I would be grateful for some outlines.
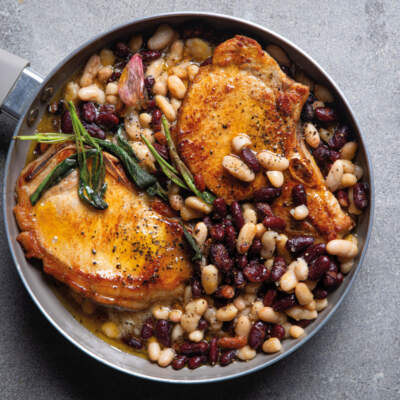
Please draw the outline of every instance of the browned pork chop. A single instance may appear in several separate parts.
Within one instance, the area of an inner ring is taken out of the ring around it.
[[[256,190],[267,185],[267,179],[262,172],[258,173],[255,180],[250,184],[243,183],[229,175],[222,167],[223,157],[231,153],[231,140],[240,133],[246,133],[252,140],[252,149],[258,152],[267,149],[286,156],[290,161],[290,168],[285,174],[285,184],[281,198],[274,204],[274,212],[286,220],[288,234],[308,233],[320,234],[326,239],[332,239],[345,233],[354,225],[351,218],[343,212],[333,194],[327,190],[323,177],[313,158],[304,145],[302,135],[298,129],[299,120],[302,107],[309,94],[308,87],[293,81],[280,68],[274,59],[267,54],[255,40],[242,36],[236,36],[219,45],[215,50],[211,64],[201,67],[189,89],[179,113],[176,138],[181,156],[194,174],[202,174],[207,187],[230,203],[234,200],[250,199]],[[305,222],[296,222],[290,217],[291,201],[291,187],[298,182],[305,183],[310,214]]]
[[[64,146],[53,146],[43,155],[28,165],[21,173],[16,188],[18,201],[14,211],[21,231],[17,238],[25,249],[27,258],[35,257],[42,260],[44,271],[70,286],[74,290],[100,303],[114,305],[135,310],[145,308],[155,301],[179,297],[183,291],[183,283],[191,274],[190,262],[180,228],[176,222],[161,215],[152,208],[152,204],[147,195],[139,193],[129,182],[117,160],[105,153],[107,172],[106,176],[107,188],[105,199],[109,207],[104,211],[97,211],[85,205],[79,198],[77,192],[78,179],[76,170],[55,186],[47,191],[35,206],[31,205],[29,197],[48,173],[62,160],[75,152],[74,145]]]

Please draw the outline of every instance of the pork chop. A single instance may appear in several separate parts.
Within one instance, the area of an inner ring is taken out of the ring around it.
[[[78,179],[76,170],[46,192],[34,207],[30,204],[29,197],[43,179],[59,162],[75,152],[74,145],[52,147],[45,154],[26,166],[19,177],[16,188],[18,201],[14,210],[21,232],[17,238],[26,251],[26,257],[41,259],[46,273],[67,284],[74,290],[100,303],[114,305],[134,310],[146,308],[155,301],[177,298],[183,293],[183,283],[191,274],[190,260],[179,225],[171,219],[164,217],[152,208],[152,202],[146,194],[140,193],[132,186],[115,158],[105,153],[107,190],[105,197],[108,207],[105,211],[98,211],[85,205],[79,198],[77,192]]]
[[[257,152],[267,149],[287,157],[290,161],[290,168],[285,174],[285,183],[282,196],[273,206],[275,213],[286,220],[288,234],[308,233],[319,234],[329,240],[346,233],[353,225],[351,218],[342,210],[332,193],[327,190],[323,177],[312,156],[305,146],[299,124],[301,110],[309,94],[309,88],[290,79],[280,68],[276,61],[265,52],[255,40],[242,36],[236,36],[219,45],[214,52],[211,65],[202,66],[189,88],[179,113],[175,137],[181,156],[193,174],[201,174],[207,187],[217,195],[230,203],[234,200],[250,199],[256,190],[268,185],[267,178],[263,172],[257,173],[254,181],[249,184],[239,181],[223,169],[222,162],[224,157],[232,152],[231,147],[232,139],[240,133],[245,133],[251,138],[253,150]],[[309,218],[303,222],[295,222],[289,213],[291,207],[291,187],[298,182],[304,183],[309,201]]]

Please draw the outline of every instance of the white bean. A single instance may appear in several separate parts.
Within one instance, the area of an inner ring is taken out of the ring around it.
[[[331,167],[327,176],[326,180],[326,184],[329,190],[333,192],[334,192],[340,187],[343,174],[344,173],[343,168],[342,160],[336,160]]]
[[[181,319],[183,312],[179,309],[174,309],[169,312],[168,317],[169,320],[175,323],[179,323]]]
[[[297,278],[299,281],[303,281],[307,279],[309,271],[307,263],[301,258],[300,258],[293,262],[294,264],[295,262],[294,271],[295,273]]]
[[[341,159],[350,160],[351,160],[354,158],[357,151],[358,146],[357,142],[351,141],[346,143],[345,144],[340,150],[340,155]]]
[[[171,104],[175,111],[177,113],[182,104],[182,101],[175,98],[171,98],[170,100]]]
[[[276,247],[276,239],[278,238],[278,234],[274,231],[266,231],[263,235],[261,239],[261,240],[263,247],[261,251],[261,255],[264,259],[268,259],[272,257]]]
[[[300,305],[306,305],[313,301],[313,295],[311,291],[309,289],[306,284],[301,282],[296,285],[295,292],[296,297]]]
[[[112,66],[115,62],[115,56],[112,50],[105,48],[100,51],[100,60],[102,65],[107,66]]]
[[[89,86],[83,87],[79,90],[78,95],[79,99],[83,101],[93,101],[99,104],[104,104],[105,100],[105,92],[96,85],[94,84]]]
[[[316,311],[319,311],[317,312],[324,310],[328,305],[328,299],[326,298],[322,299],[318,299],[314,302],[316,302]]]
[[[305,319],[307,320],[316,319],[318,315],[317,311],[310,311],[302,307],[298,306],[295,306],[290,308],[285,311],[288,316],[296,320],[297,321]]]
[[[304,329],[302,327],[294,325],[292,325],[289,330],[289,332],[290,336],[296,339],[303,335],[304,333]]]
[[[178,194],[171,194],[173,195],[169,195],[168,198],[170,205],[174,210],[179,211],[184,207],[184,200],[182,196]],[[186,216],[189,217],[190,213],[187,213]]]
[[[159,366],[163,367],[167,367],[173,360],[175,356],[175,351],[171,348],[166,348],[161,351],[157,361],[158,361]]]
[[[314,94],[318,100],[322,101],[325,103],[330,103],[334,102],[334,98],[331,92],[326,87],[322,85],[316,84],[314,88]]]
[[[218,309],[216,313],[216,319],[224,322],[233,320],[236,316],[238,312],[237,308],[231,303],[219,309]]]
[[[274,353],[279,351],[283,348],[279,339],[275,337],[271,337],[264,342],[262,346],[262,350],[266,353]]]
[[[130,143],[132,149],[136,156],[138,160],[140,165],[146,169],[151,172],[155,172],[156,170],[155,163],[155,159],[153,155],[151,153],[149,149],[143,142],[135,141]]]
[[[161,304],[154,304],[152,308],[152,315],[157,319],[168,319],[169,314],[170,312],[170,308]]]
[[[141,34],[137,34],[131,38],[128,44],[129,47],[131,51],[135,53],[136,52],[141,48],[143,43],[143,39]]]
[[[151,124],[152,119],[152,115],[149,113],[144,112],[139,115],[139,121],[142,127],[145,128],[149,128]]]
[[[249,208],[245,210],[244,209],[243,216],[245,223],[250,223],[257,224],[257,213],[254,209],[250,208]]]
[[[195,196],[190,196],[186,198],[185,203],[186,207],[188,207],[205,214],[210,214],[213,208],[213,207],[200,198]]]
[[[113,74],[113,70],[112,66],[104,66],[100,68],[97,75],[98,79],[102,82],[106,82],[111,76]]]
[[[341,184],[342,187],[346,188],[354,186],[357,182],[357,178],[354,174],[348,173],[344,173],[342,177]]]
[[[198,66],[194,64],[189,64],[187,68],[187,73],[189,80],[189,81],[193,81],[195,77],[199,71],[199,67]]]
[[[118,95],[118,84],[114,82],[109,82],[106,87],[105,92],[107,95]]]
[[[193,38],[186,40],[186,47],[190,55],[197,61],[202,61],[206,59],[212,55],[212,50],[208,43],[203,40],[199,38]]]
[[[232,148],[235,153],[240,153],[242,149],[246,147],[250,147],[252,143],[250,137],[247,135],[243,133],[241,133],[239,134],[233,138],[232,143]]]
[[[204,331],[196,330],[188,334],[189,341],[190,340],[194,342],[200,342],[204,337]]]
[[[152,89],[153,93],[157,95],[159,95],[166,96],[168,91],[168,86],[167,82],[168,80],[168,76],[167,72],[163,72],[157,79],[156,77],[155,83]]]
[[[156,79],[160,76],[163,71],[164,67],[164,62],[165,62],[163,58],[158,58],[150,63],[146,70],[145,75],[146,77],[151,76],[155,79]]]
[[[176,112],[166,97],[161,95],[156,95],[155,98],[156,104],[161,110],[169,121],[171,122],[175,121],[176,117]]]
[[[206,311],[208,306],[208,302],[204,299],[203,298],[199,298],[191,301],[185,306],[185,312],[198,314],[198,315],[202,316],[205,312]]]
[[[315,126],[310,122],[308,122],[304,124],[304,133],[305,139],[308,145],[313,148],[317,148],[319,146],[320,142],[320,138],[319,133]]]
[[[280,279],[279,284],[281,289],[286,292],[291,292],[296,286],[298,281],[297,280],[295,273],[289,270],[284,273]]]
[[[256,357],[256,350],[252,349],[249,345],[245,345],[245,346],[238,350],[237,355],[238,358],[243,361],[248,361]]]
[[[357,180],[360,180],[363,175],[363,171],[362,167],[359,166],[355,164],[354,167],[354,175],[356,176]]]
[[[256,238],[261,239],[261,238],[266,231],[266,227],[262,223],[258,223],[256,226]]]
[[[189,333],[195,331],[200,320],[201,316],[195,313],[188,313],[186,312],[182,315],[180,323],[182,327],[185,331]]]
[[[174,342],[181,338],[185,332],[180,324],[176,324],[173,328],[171,334],[171,340]]]
[[[248,222],[250,223],[245,223],[241,229],[240,230],[237,241],[236,246],[237,251],[241,254],[245,254],[249,249],[251,246],[255,236],[256,232],[256,226],[254,223]]]
[[[118,327],[114,322],[110,321],[106,322],[101,326],[101,328],[102,332],[108,337],[112,339],[118,339],[120,336],[120,331]]]
[[[169,25],[163,24],[158,27],[156,31],[150,39],[148,40],[147,45],[150,50],[160,50],[168,46],[173,39],[175,33],[174,31]]]
[[[181,61],[183,57],[184,44],[182,40],[176,40],[171,44],[169,52],[167,56],[169,63],[175,63]]]
[[[185,95],[186,91],[186,87],[182,81],[178,76],[174,75],[170,75],[167,82],[169,91],[172,95],[173,96],[179,99],[182,99]]]
[[[251,182],[255,179],[255,175],[253,171],[239,158],[235,156],[229,155],[224,157],[222,164],[225,169],[233,176],[238,179],[245,182]]]
[[[346,260],[340,263],[340,269],[343,274],[347,274],[350,272],[354,265],[354,258],[351,258]]]
[[[159,358],[161,353],[161,348],[158,342],[157,341],[154,341],[150,342],[147,349],[148,351],[149,359],[154,362],[158,361]]]
[[[188,66],[190,65],[189,62],[183,62],[171,68],[170,73],[175,75],[182,79],[187,79],[188,77]]]
[[[95,54],[90,57],[90,58],[86,64],[80,80],[80,86],[82,87],[86,87],[93,84],[95,78],[102,65],[100,57],[96,54]]]
[[[205,215],[199,211],[195,210],[184,205],[183,205],[180,210],[180,214],[181,218],[185,221],[189,221],[195,219],[201,218],[201,217]]]
[[[286,158],[282,156],[272,152],[268,150],[263,150],[257,154],[257,158],[260,163],[265,169],[275,171],[282,171],[286,170],[289,166],[289,160]]]
[[[276,312],[274,310],[272,307],[267,306],[262,308],[258,311],[258,316],[262,321],[272,323],[278,323],[280,315]]]
[[[302,204],[290,210],[290,214],[292,215],[294,219],[299,220],[304,220],[309,215],[309,211],[306,205]]]
[[[290,61],[285,51],[280,47],[276,45],[272,44],[266,47],[266,50],[269,54],[272,57],[280,64],[285,66],[290,67]]]
[[[64,96],[65,101],[71,101],[73,102],[77,100],[80,87],[78,83],[71,81],[66,85]]]
[[[213,265],[211,264],[204,267],[201,272],[201,277],[202,285],[206,294],[210,295],[216,291],[218,287],[218,269]]]
[[[251,322],[247,316],[243,315],[242,315],[237,318],[235,326],[235,334],[238,336],[242,336],[246,337],[248,336],[251,329]]]
[[[353,242],[348,240],[335,239],[330,241],[329,241],[326,246],[326,250],[328,254],[333,255],[335,255],[341,257],[352,258],[356,256],[358,252],[358,248],[357,247]]]
[[[205,223],[203,222],[198,222],[195,226],[193,232],[193,236],[199,246],[203,246],[207,238],[208,233],[208,229]]]

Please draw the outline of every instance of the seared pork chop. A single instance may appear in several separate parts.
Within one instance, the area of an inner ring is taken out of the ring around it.
[[[252,149],[257,152],[267,149],[287,157],[290,161],[290,168],[285,174],[285,184],[282,195],[273,206],[275,213],[286,220],[288,234],[308,233],[319,234],[324,238],[330,240],[347,232],[354,225],[349,216],[343,212],[333,194],[327,190],[323,177],[313,158],[305,146],[299,126],[299,120],[302,107],[309,94],[308,87],[293,81],[282,71],[274,59],[267,54],[255,40],[242,36],[236,36],[219,45],[215,50],[211,64],[201,67],[189,89],[179,113],[175,136],[181,156],[193,174],[202,174],[207,188],[230,203],[234,200],[250,199],[256,190],[268,184],[265,174],[260,172],[250,184],[244,183],[232,177],[222,166],[223,157],[232,152],[231,147],[232,139],[240,133],[246,133],[252,140]],[[291,207],[291,187],[300,182],[305,184],[308,199],[309,217],[305,222],[295,222],[289,213]]]
[[[190,260],[179,225],[172,220],[161,215],[151,207],[151,202],[147,195],[139,192],[130,184],[122,169],[115,158],[105,153],[107,190],[105,200],[108,204],[108,210],[98,211],[85,205],[79,198],[77,192],[78,179],[76,170],[46,192],[34,207],[30,204],[29,197],[48,173],[61,161],[75,152],[75,146],[53,146],[43,155],[28,165],[21,173],[16,188],[18,201],[14,211],[21,231],[17,238],[25,249],[27,258],[35,257],[42,260],[44,271],[70,286],[74,290],[100,303],[114,305],[135,310],[146,308],[155,301],[179,297],[183,291],[183,283],[191,274]]]

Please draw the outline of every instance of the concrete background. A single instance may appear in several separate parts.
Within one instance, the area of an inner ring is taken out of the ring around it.
[[[209,10],[242,17],[263,25],[287,37],[315,58],[331,75],[347,96],[361,124],[374,163],[377,201],[375,225],[366,261],[355,284],[340,309],[320,333],[294,354],[283,361],[263,371],[235,381],[198,387],[182,387],[151,383],[124,375],[93,361],[60,336],[35,307],[25,291],[16,273],[7,247],[2,223],[0,237],[1,276],[0,281],[0,399],[74,399],[165,398],[277,399],[400,399],[399,286],[399,181],[400,158],[398,154],[399,127],[400,75],[397,63],[400,52],[400,1],[359,0],[319,1],[280,0],[214,1],[173,0],[163,2],[58,0],[0,0],[0,46],[30,60],[33,68],[44,75],[69,52],[95,34],[136,17],[176,10]],[[0,166],[1,174],[13,125],[0,116]]]

